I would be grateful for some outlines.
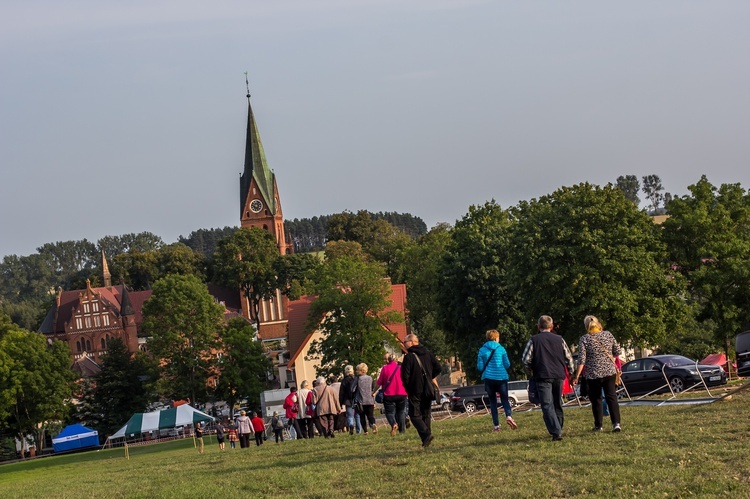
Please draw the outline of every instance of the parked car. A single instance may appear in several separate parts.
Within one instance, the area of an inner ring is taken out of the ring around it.
[[[715,386],[727,383],[727,377],[722,368],[715,365],[696,365],[696,362],[686,357],[678,355],[656,355],[631,361],[622,366],[622,380],[630,395],[639,395],[646,394],[658,389],[657,393],[669,392],[668,382],[674,392],[680,392],[704,380],[707,386]]]
[[[432,404],[432,411],[441,410],[446,411],[450,410],[451,406],[451,400],[449,395],[445,392],[441,392],[441,397],[439,401],[435,400]]]
[[[479,409],[489,408],[489,403],[484,385],[483,384],[456,388],[451,395],[451,410],[455,411],[471,413]],[[511,408],[528,401],[528,380],[508,381],[508,397]],[[501,403],[499,395],[496,393],[498,404]]]
[[[737,356],[737,374],[740,376],[750,376],[750,330],[737,335],[735,341],[735,349]]]

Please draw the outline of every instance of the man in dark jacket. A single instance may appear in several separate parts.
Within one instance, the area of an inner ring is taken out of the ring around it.
[[[408,395],[409,409],[409,415],[412,423],[421,438],[423,447],[428,447],[433,439],[431,432],[431,407],[433,399],[428,383],[436,383],[435,379],[440,373],[440,365],[435,356],[419,343],[418,337],[412,333],[405,337],[404,344],[408,350],[401,367],[401,379]]]
[[[562,440],[562,431],[564,420],[562,405],[562,390],[563,382],[567,375],[566,366],[569,374],[573,372],[573,358],[567,345],[562,337],[552,332],[553,322],[551,317],[544,315],[538,319],[538,327],[539,333],[531,337],[524,350],[522,358],[527,374],[533,377],[536,383],[544,421],[547,429],[554,441]]]
[[[357,435],[362,432],[359,416],[356,413],[354,407],[358,382],[354,374],[354,369],[352,365],[346,365],[344,372],[345,376],[341,383],[339,394],[339,402],[345,408],[347,425],[350,435],[353,435],[356,430]]]

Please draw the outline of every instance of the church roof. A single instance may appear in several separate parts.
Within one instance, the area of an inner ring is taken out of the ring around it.
[[[268,167],[259,132],[254,117],[248,94],[248,117],[244,171],[241,177],[240,185],[241,189],[240,196],[240,215],[242,216],[250,188],[251,180],[254,178],[267,207],[273,216],[276,212],[276,205],[274,195],[274,174]]]
[[[132,304],[127,287],[123,284],[122,286],[120,314],[124,316],[125,315],[134,315],[135,311]]]

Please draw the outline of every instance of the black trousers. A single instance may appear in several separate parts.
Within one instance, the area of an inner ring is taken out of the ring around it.
[[[260,446],[263,442],[264,438],[264,431],[256,431],[255,433],[254,431],[256,446]]]
[[[306,418],[298,420],[300,429],[300,433],[302,437],[306,439],[310,438],[314,438],[314,422],[312,418]]]
[[[431,409],[432,401],[430,398],[419,395],[411,395],[408,397],[409,405],[409,414],[411,423],[417,431],[423,444],[428,439],[431,434]]]
[[[603,422],[602,388],[604,390],[604,394],[608,405],[611,421],[613,425],[621,423],[619,405],[616,394],[615,375],[603,378],[587,379],[589,394],[594,420],[594,427],[601,427]]]
[[[362,411],[359,415],[362,428],[364,433],[368,433],[368,428],[373,428],[376,421],[374,415],[374,405],[362,405]]]
[[[240,446],[241,448],[245,448],[249,447],[249,440],[250,434],[248,433],[240,433],[239,436]]]

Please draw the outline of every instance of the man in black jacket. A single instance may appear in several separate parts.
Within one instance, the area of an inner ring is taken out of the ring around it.
[[[562,337],[552,332],[553,322],[551,317],[544,315],[538,319],[538,327],[539,333],[531,337],[524,350],[522,358],[526,371],[536,382],[544,421],[547,429],[554,441],[562,440],[562,431],[564,420],[562,405],[562,386],[567,374],[564,368],[568,367],[568,373],[573,373],[573,358],[567,345]]]
[[[401,379],[408,395],[409,409],[410,418],[421,439],[423,447],[428,447],[433,439],[431,432],[431,406],[434,398],[429,383],[437,384],[435,379],[440,373],[440,365],[435,356],[419,343],[418,336],[409,333],[404,340],[404,344],[408,351],[402,363],[401,372]]]

